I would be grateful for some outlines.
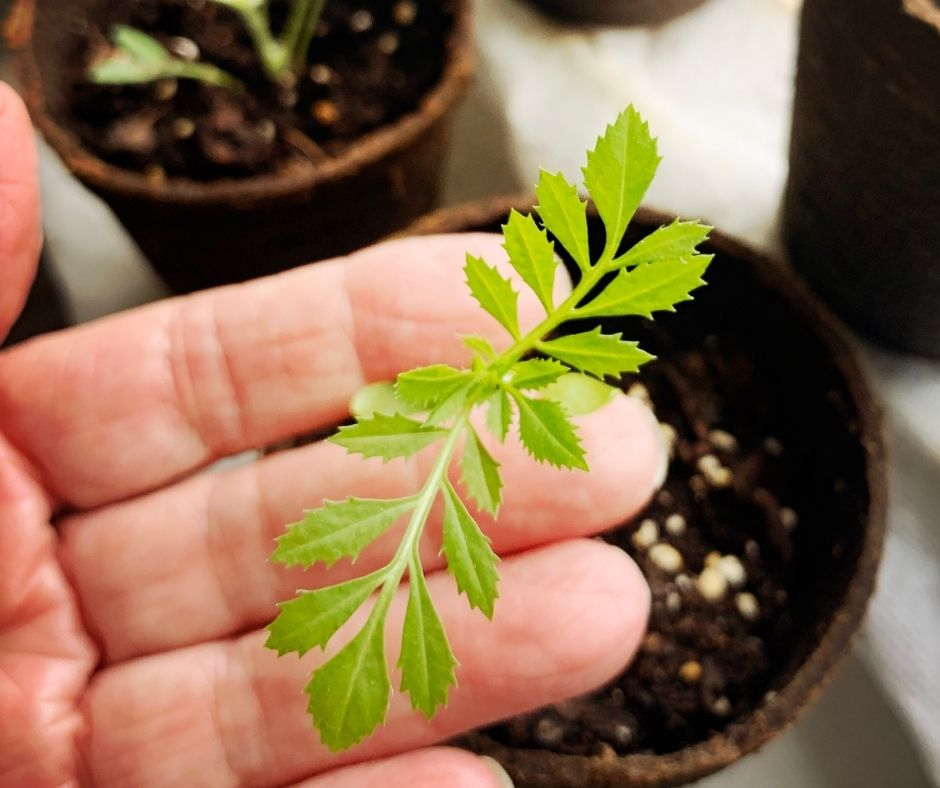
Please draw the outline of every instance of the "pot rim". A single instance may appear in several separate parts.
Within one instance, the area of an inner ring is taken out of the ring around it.
[[[888,482],[882,410],[867,381],[846,329],[791,268],[719,231],[712,231],[708,246],[748,265],[758,283],[776,293],[826,348],[857,410],[860,429],[859,438],[866,460],[866,480],[869,490],[868,514],[861,531],[862,542],[854,573],[843,598],[826,624],[814,648],[775,696],[710,738],[672,753],[657,755],[633,754],[605,761],[596,758],[538,751],[544,764],[579,768],[592,779],[583,785],[620,784],[628,776],[630,785],[675,785],[703,778],[757,749],[790,725],[815,699],[837,669],[862,621],[874,588],[886,531]],[[497,197],[446,208],[425,216],[403,233],[420,235],[465,231],[494,223],[508,216],[510,208],[529,213],[536,203],[531,194]],[[632,221],[656,227],[673,221],[675,215],[642,207]],[[536,752],[497,745],[495,752]]]
[[[39,0],[19,0],[21,9],[29,21],[29,35],[24,45],[12,49],[14,71],[35,124],[69,169],[92,189],[114,193],[123,197],[204,207],[222,207],[257,202],[282,202],[307,193],[324,183],[342,180],[388,156],[396,150],[408,147],[437,123],[462,98],[470,83],[475,65],[472,35],[472,0],[455,0],[454,25],[448,37],[441,77],[423,96],[415,109],[357,139],[334,158],[318,163],[292,158],[275,172],[241,178],[200,181],[172,176],[159,186],[149,182],[144,174],[112,165],[89,152],[74,133],[54,120],[46,111],[43,85],[33,47],[36,7]]]

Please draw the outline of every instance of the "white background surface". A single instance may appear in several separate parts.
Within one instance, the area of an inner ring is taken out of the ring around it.
[[[793,0],[711,0],[699,10],[657,30],[565,29],[548,22],[517,0],[477,0],[481,57],[479,79],[460,117],[446,187],[447,202],[528,189],[541,167],[562,169],[575,178],[584,152],[603,125],[632,100],[642,111],[661,140],[665,162],[651,195],[652,204],[690,216],[705,216],[723,229],[774,249],[776,215],[786,170],[786,146],[796,34]],[[864,636],[839,677],[804,719],[760,753],[701,783],[709,788],[930,786],[927,764],[940,785],[940,523],[933,522],[940,507],[940,366],[866,349],[865,356],[886,399],[895,455],[891,534],[879,589]],[[85,320],[162,296],[162,288],[103,206],[82,190],[46,151],[42,159],[48,242],[60,264],[79,318]]]

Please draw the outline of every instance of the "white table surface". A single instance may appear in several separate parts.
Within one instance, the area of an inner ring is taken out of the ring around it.
[[[868,633],[863,635],[862,650],[849,656],[839,676],[800,722],[757,754],[700,783],[708,788],[792,788],[873,788],[884,786],[919,788],[932,785],[910,732],[911,719],[898,711],[897,687],[886,683],[876,668]],[[165,291],[105,207],[74,181],[47,150],[42,151],[42,175],[48,244],[54,254],[78,320],[84,321],[164,296]],[[480,24],[486,37],[482,47],[481,74],[459,117],[444,197],[449,204],[487,195],[525,190],[534,180],[537,171],[527,167],[525,151],[521,154],[519,102],[507,100],[501,54],[513,41],[512,19],[504,24],[502,12],[518,13],[513,0],[481,0]],[[940,420],[923,418],[933,402],[940,402],[940,366],[868,349],[865,356],[886,399],[894,442],[901,446],[894,463],[900,485],[892,511],[892,528],[906,518],[922,519],[924,512],[938,511],[934,481],[940,473]],[[785,170],[781,149],[768,156],[760,146],[750,153],[750,167],[764,173],[761,198],[771,219]],[[911,539],[896,540],[889,548],[879,596],[886,596],[896,585],[910,582]],[[938,625],[937,596],[931,601],[936,567],[928,564],[922,577],[926,626]],[[759,242],[773,244],[773,221],[731,228]],[[777,146],[786,140],[780,116],[762,119]],[[569,150],[584,151],[579,140],[557,150],[539,151],[564,162]],[[884,603],[880,616],[889,627],[894,619],[894,607]],[[657,193],[659,205],[672,208],[668,186]],[[704,214],[726,213],[728,206],[715,206]],[[701,190],[690,201],[706,200],[708,192]],[[778,86],[787,105],[789,85]],[[940,731],[920,731],[921,737],[935,734],[940,741]],[[777,57],[792,58],[792,45]],[[771,78],[789,80],[787,69]],[[917,671],[910,678],[916,696]],[[725,85],[724,94],[733,96],[733,86]],[[715,5],[739,0],[711,0]],[[554,55],[547,43],[543,54]],[[762,0],[790,5],[786,0]],[[873,617],[880,615],[877,599]],[[928,557],[935,544],[926,545]],[[682,25],[694,24],[690,16]]]

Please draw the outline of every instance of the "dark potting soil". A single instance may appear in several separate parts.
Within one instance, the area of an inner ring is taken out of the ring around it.
[[[457,741],[479,752],[490,752],[489,741],[512,748],[607,758],[636,753],[666,754],[700,742],[754,710],[787,681],[818,641],[820,631],[840,603],[858,553],[856,534],[868,507],[858,420],[836,368],[805,324],[795,320],[780,298],[753,283],[754,274],[736,260],[719,255],[706,276],[711,285],[697,292],[696,300],[652,322],[638,319],[610,321],[605,331],[622,331],[659,357],[636,378],[623,382],[628,392],[649,401],[674,449],[666,485],[639,516],[602,537],[630,553],[645,575],[653,592],[649,630],[633,663],[615,680],[588,696],[554,705],[478,731]]]
[[[69,53],[70,121],[85,146],[109,163],[145,172],[157,180],[169,175],[205,180],[269,173],[293,156],[317,159],[335,155],[351,142],[415,109],[423,96],[441,76],[447,38],[455,19],[453,0],[328,0],[311,46],[307,68],[292,86],[277,86],[265,78],[244,26],[235,12],[207,0],[138,0],[132,3],[103,0],[77,26],[73,51]],[[239,77],[248,86],[244,95],[189,80],[171,80],[140,86],[99,86],[87,80],[88,66],[111,51],[108,34],[113,24],[128,24],[152,35],[177,54],[193,53]],[[287,0],[275,0],[270,4],[275,32],[285,17]]]
[[[647,635],[630,670],[591,697],[563,703],[488,730],[493,738],[513,746],[548,748],[561,753],[585,755],[645,751],[668,752],[702,740],[727,721],[755,707],[768,689],[776,650],[785,646],[793,631],[786,571],[794,556],[793,531],[800,527],[798,511],[789,507],[793,497],[784,482],[787,448],[772,430],[739,423],[729,405],[745,393],[754,368],[714,335],[705,347],[645,370],[641,382],[628,387],[631,395],[650,399],[674,452],[665,488],[637,519],[604,537],[636,559],[652,590],[652,612]]]

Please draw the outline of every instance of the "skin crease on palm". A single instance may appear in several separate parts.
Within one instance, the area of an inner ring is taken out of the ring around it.
[[[495,786],[508,784],[485,761],[465,752],[433,745],[463,730],[587,691],[613,676],[631,659],[645,628],[650,598],[643,579],[626,554],[588,537],[638,512],[662,480],[666,457],[653,420],[640,404],[621,396],[579,423],[593,473],[563,472],[533,464],[512,439],[494,449],[505,473],[508,494],[498,525],[482,520],[502,556],[500,596],[492,624],[457,595],[451,576],[435,570],[429,584],[461,666],[449,706],[430,723],[409,707],[407,696],[394,695],[387,725],[355,749],[336,756],[321,746],[307,716],[302,688],[323,654],[281,658],[262,647],[276,601],[349,572],[349,567],[293,573],[266,561],[284,524],[325,498],[393,496],[416,490],[432,456],[388,464],[352,458],[332,444],[317,444],[223,470],[207,468],[212,461],[344,418],[350,396],[362,385],[423,363],[467,361],[456,332],[501,336],[499,328],[467,296],[460,271],[465,251],[503,260],[498,237],[468,236],[397,241],[259,282],[163,302],[0,352],[0,787],[105,786],[362,786]],[[0,337],[22,306],[39,251],[39,215],[35,149],[25,110],[12,90],[0,84]],[[396,658],[405,598],[400,593],[388,625],[389,659]],[[395,535],[362,557],[357,571],[388,558]],[[439,570],[433,522],[423,549],[428,569]],[[530,324],[539,316],[534,297],[522,306]]]

